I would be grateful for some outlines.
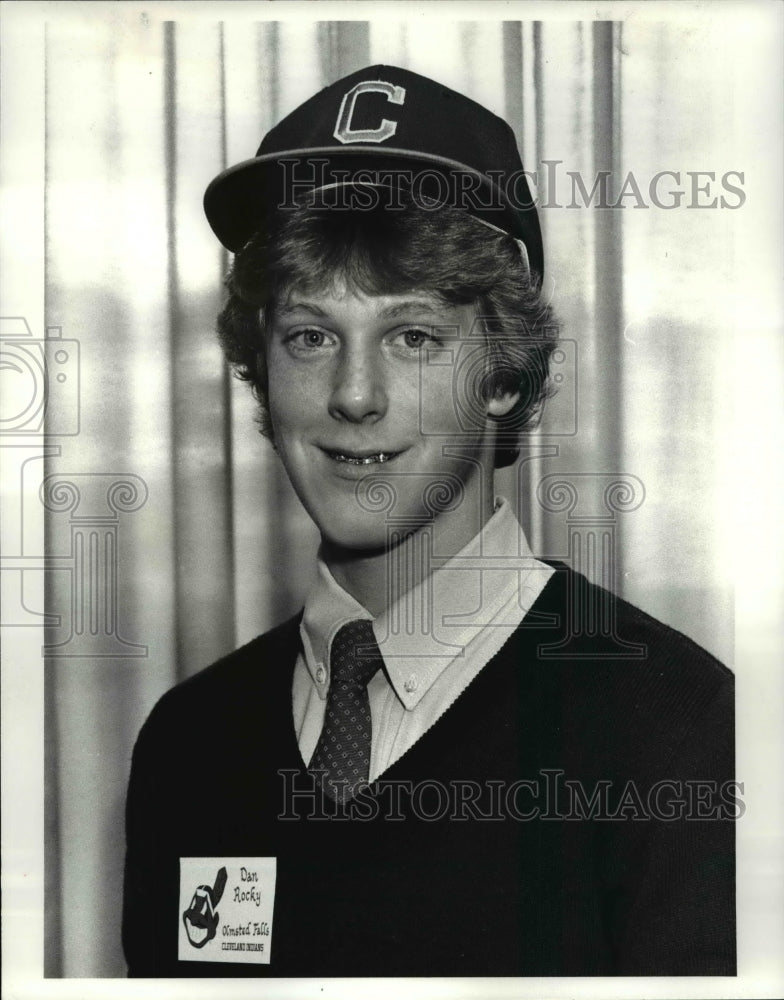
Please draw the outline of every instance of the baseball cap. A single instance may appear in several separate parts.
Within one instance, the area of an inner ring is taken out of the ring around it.
[[[400,67],[377,65],[356,71],[330,85],[300,105],[264,136],[255,156],[222,172],[208,185],[203,202],[208,221],[221,243],[233,253],[242,248],[273,211],[296,205],[296,197],[312,191],[359,184],[406,187],[422,205],[450,205],[466,209],[469,214],[523,242],[531,269],[543,276],[543,251],[540,225],[513,131],[508,123],[478,103],[430,79]]]

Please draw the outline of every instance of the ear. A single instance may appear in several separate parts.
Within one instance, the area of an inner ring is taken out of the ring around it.
[[[500,418],[508,415],[520,399],[520,395],[519,391],[511,392],[500,390],[487,401],[487,411],[489,416],[496,418]]]

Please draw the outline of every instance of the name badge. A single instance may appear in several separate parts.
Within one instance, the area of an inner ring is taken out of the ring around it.
[[[276,858],[180,858],[180,873],[178,960],[185,961],[226,962],[269,964],[271,955],[274,899],[276,876]]]

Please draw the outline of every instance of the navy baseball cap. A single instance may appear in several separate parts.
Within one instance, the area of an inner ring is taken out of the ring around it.
[[[290,113],[261,140],[256,156],[224,171],[209,184],[203,202],[209,223],[222,245],[237,253],[263,225],[270,212],[296,205],[296,197],[345,185],[405,186],[424,205],[442,204],[461,207],[485,223],[524,243],[531,269],[543,277],[543,248],[539,221],[513,132],[508,123],[472,100],[428,78],[399,67],[378,65],[357,71],[323,89]]]

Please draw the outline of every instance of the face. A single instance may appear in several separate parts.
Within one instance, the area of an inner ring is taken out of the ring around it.
[[[315,293],[291,291],[278,306],[267,331],[268,403],[276,446],[295,490],[326,541],[343,550],[379,550],[390,545],[390,529],[402,523],[407,531],[428,524],[457,551],[475,535],[492,509],[493,416],[500,416],[514,405],[516,396],[477,401],[474,377],[485,364],[485,350],[475,325],[475,306],[448,306],[426,293],[370,295],[338,283],[331,290]]]

